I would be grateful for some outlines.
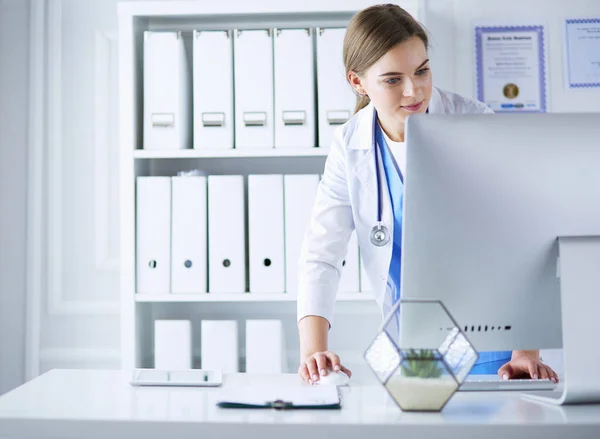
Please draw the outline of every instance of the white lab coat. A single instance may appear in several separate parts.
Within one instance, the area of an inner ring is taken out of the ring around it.
[[[392,254],[392,238],[386,246],[376,247],[370,242],[370,233],[377,220],[377,185],[372,138],[373,105],[369,104],[336,130],[326,163],[323,178],[319,186],[309,225],[305,235],[299,265],[299,279],[297,305],[297,320],[309,315],[321,316],[332,324],[336,297],[343,260],[347,254],[348,242],[352,231],[356,230],[363,263],[372,288],[372,293],[383,314],[390,304],[385,302],[389,266]],[[481,102],[438,89],[434,87],[429,105],[429,114],[457,113],[493,113],[491,109]],[[381,177],[382,203],[382,221],[393,237],[393,214],[386,179]],[[385,176],[383,166],[379,160],[380,176]]]

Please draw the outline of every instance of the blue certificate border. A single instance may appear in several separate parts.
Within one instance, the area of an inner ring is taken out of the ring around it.
[[[576,24],[585,24],[596,23],[600,24],[600,18],[595,18],[591,19],[565,19],[565,31],[566,39],[565,43],[566,47],[567,64],[567,68],[568,82],[569,88],[600,88],[600,82],[590,83],[575,83],[571,81],[571,69],[569,49],[568,39],[569,37],[569,33],[568,31],[569,25]]]
[[[483,34],[489,33],[512,32],[525,31],[538,33],[539,72],[540,94],[540,110],[520,110],[516,111],[506,110],[493,110],[497,112],[526,113],[542,113],[547,111],[546,80],[545,52],[544,47],[544,26],[540,25],[533,26],[475,26],[475,36],[477,80],[477,99],[485,104],[483,93],[483,67],[481,38]]]

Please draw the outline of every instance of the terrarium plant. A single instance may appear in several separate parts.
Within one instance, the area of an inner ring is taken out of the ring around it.
[[[384,322],[372,343],[365,352],[365,359],[393,400],[403,411],[440,411],[463,382],[478,358],[477,352],[457,323],[439,300],[431,299],[403,299],[396,302],[385,318]],[[403,309],[400,314],[400,305]]]
[[[405,361],[401,366],[402,372],[402,376],[408,377],[431,378],[440,378],[444,370],[439,364],[435,355],[435,351],[430,349],[410,349],[405,352]]]

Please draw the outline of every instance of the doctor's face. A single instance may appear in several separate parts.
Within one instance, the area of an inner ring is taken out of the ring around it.
[[[425,113],[428,107],[432,90],[432,77],[429,67],[429,62],[425,46],[421,39],[417,37],[413,37],[408,40],[395,46],[390,50],[366,71],[363,76],[354,80],[352,84],[362,87],[380,114],[387,119],[403,123],[408,115],[418,113]]]

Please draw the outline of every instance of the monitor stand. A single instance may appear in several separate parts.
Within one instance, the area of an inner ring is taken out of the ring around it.
[[[523,394],[524,398],[560,405],[565,404],[600,404],[600,346],[597,339],[599,333],[598,322],[600,315],[600,236],[584,236],[580,237],[558,237],[559,252],[558,273],[560,281],[563,349],[564,385],[562,395],[556,398],[537,395]]]

